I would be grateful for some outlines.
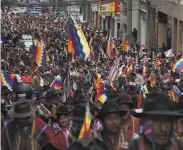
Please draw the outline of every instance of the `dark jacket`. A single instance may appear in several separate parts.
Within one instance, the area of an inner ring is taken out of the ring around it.
[[[2,130],[1,147],[2,150],[16,150],[18,143],[20,146],[20,150],[23,146],[24,148],[24,150],[31,150],[31,145],[32,137],[31,135],[32,125],[28,126],[25,130],[21,129],[17,126],[13,120],[8,121],[10,122],[5,122],[5,124]],[[37,150],[41,149],[47,145],[50,141],[52,137],[52,134],[50,130],[47,126],[42,120],[38,118],[34,118],[35,124],[33,140],[36,146],[35,146]],[[21,137],[20,138],[20,142],[19,144],[16,140],[18,139],[17,136]]]

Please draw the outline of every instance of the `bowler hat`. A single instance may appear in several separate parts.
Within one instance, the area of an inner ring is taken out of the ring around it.
[[[169,98],[165,93],[161,92],[156,92],[149,94],[144,104],[144,109],[134,109],[136,110],[132,111],[132,115],[135,117],[139,117],[140,118],[148,116],[168,116],[176,118],[180,118],[183,117],[183,114],[182,114],[176,110],[176,106],[175,105]]]
[[[8,115],[12,118],[25,118],[30,116],[33,115],[36,110],[30,102],[31,101],[25,100],[20,100],[18,101],[12,105],[11,109],[8,111]]]
[[[99,113],[96,117],[101,120],[103,120],[105,115],[111,113],[118,113],[122,116],[124,116],[126,113],[126,111],[120,110],[119,106],[116,104],[114,100],[110,100],[104,103],[102,108]]]
[[[80,121],[84,121],[85,111],[86,113],[86,107],[85,106],[77,105],[76,105],[72,112],[72,120],[75,121],[73,120]]]
[[[56,114],[57,116],[58,117],[63,115],[66,116],[69,114],[68,108],[66,106],[62,105],[58,107],[57,110]]]
[[[131,109],[133,107],[133,103],[129,98],[127,94],[124,94],[120,96],[116,99],[116,102],[119,106],[123,104],[127,104]]]
[[[74,105],[79,104],[84,104],[85,106],[86,100],[86,96],[82,94],[76,94],[74,98],[73,99],[73,103]]]

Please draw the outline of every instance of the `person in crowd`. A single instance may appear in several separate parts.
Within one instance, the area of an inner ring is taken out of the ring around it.
[[[157,92],[153,92],[155,93],[152,93],[148,96],[144,105],[144,109],[136,110],[135,109],[134,116],[138,117],[142,119],[141,123],[142,127],[141,134],[139,137],[135,136],[133,137],[129,147],[130,150],[143,150],[141,149],[148,150],[161,150],[172,149],[181,150],[183,147],[182,143],[176,138],[173,130],[173,126],[176,120],[183,117],[183,114],[182,114],[176,110],[175,109],[175,105],[169,98],[165,93]]]
[[[47,147],[50,143],[49,143],[52,136],[51,132],[48,127],[46,123],[44,123],[41,119],[37,118],[34,116],[35,112],[35,108],[31,105],[30,101],[26,100],[20,100],[15,103],[8,112],[8,116],[12,119],[11,120],[4,122],[4,126],[2,130],[2,135],[1,142],[2,142],[1,146],[2,150],[13,149],[23,149],[28,150],[33,148],[39,150],[41,150]]]
[[[131,109],[135,108],[134,107],[134,104],[129,98],[127,94],[122,94],[124,95],[120,95],[117,99],[116,102],[119,106],[121,111],[122,110],[127,111],[126,115],[122,117],[122,128],[124,132],[130,130],[128,131],[132,131],[134,133],[138,133],[139,127],[138,129],[139,124],[139,120],[131,115],[130,112],[131,114]]]
[[[106,146],[110,150],[130,149],[129,142],[132,136],[132,149],[149,150],[179,149],[181,146],[180,142],[182,137],[182,119],[179,117],[182,112],[182,96],[183,91],[182,84],[183,79],[182,76],[181,63],[176,65],[181,58],[181,53],[170,57],[165,56],[166,46],[162,45],[162,50],[148,49],[138,43],[137,47],[123,39],[118,42],[109,40],[110,34],[109,30],[101,30],[95,27],[91,21],[89,24],[77,21],[83,32],[81,39],[76,29],[75,36],[68,31],[68,16],[64,16],[60,13],[51,11],[47,12],[45,11],[38,15],[16,14],[10,13],[2,13],[1,19],[2,39],[1,44],[2,48],[1,63],[2,105],[1,114],[2,118],[1,122],[2,126],[2,148],[7,150],[16,149],[21,149],[65,150],[71,147],[82,149],[90,149],[90,144],[99,149],[106,149],[97,139],[78,141],[78,137],[84,122],[85,124],[86,103],[89,102],[90,110],[92,114],[90,128],[90,136],[100,139]],[[163,99],[167,99],[167,97],[158,98],[156,91],[164,91],[170,100],[175,103],[176,112],[167,106]],[[70,53],[72,43],[75,50],[82,50],[82,56],[79,57]],[[144,108],[143,117],[136,116],[132,110],[138,108]],[[30,44],[27,48],[27,40],[22,38],[26,35],[31,36]],[[35,58],[35,53],[43,50],[44,54]],[[33,126],[34,121],[36,125],[34,135],[30,134]],[[89,58],[85,59],[84,52],[91,52]],[[145,103],[149,101],[149,95],[153,102],[147,107]],[[105,54],[110,46],[111,57]],[[166,106],[166,110],[161,107],[162,103]],[[82,38],[86,38],[87,42],[83,42]],[[89,49],[85,49],[88,41]],[[147,130],[153,133],[147,135]],[[128,98],[122,93],[128,94]],[[86,142],[86,146],[80,143]],[[61,79],[57,80],[59,74]],[[41,61],[41,65],[36,63]],[[97,78],[100,73],[101,78]],[[154,111],[159,114],[154,115]],[[155,98],[151,98],[152,94]],[[139,133],[138,137],[135,133]]]
[[[69,113],[69,112],[67,107],[63,105],[62,105],[58,107],[56,115],[57,115],[57,119],[62,130],[66,131],[66,133],[68,129],[69,131],[69,127],[70,123],[69,125],[70,121],[68,117]]]
[[[79,150],[77,149],[82,150],[94,150],[92,149],[99,150],[108,150],[108,149],[104,143],[99,140],[95,138],[87,137],[89,138],[85,138],[75,142],[70,146],[68,150]]]
[[[128,148],[128,139],[126,139],[122,130],[121,127],[122,116],[124,116],[127,112],[123,110],[121,111],[118,106],[115,102],[111,100],[110,102],[110,100],[105,103],[104,104],[99,113],[97,117],[98,118],[102,121],[103,129],[102,131],[94,135],[95,138],[95,136],[106,144],[107,148],[111,150],[127,150]]]

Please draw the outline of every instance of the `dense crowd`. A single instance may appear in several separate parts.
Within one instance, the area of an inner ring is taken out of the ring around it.
[[[70,41],[68,39],[68,24],[69,16],[63,16],[59,13],[50,12],[37,15],[17,14],[2,15],[1,22],[1,68],[3,76],[1,74],[1,150],[94,150],[183,150],[183,82],[182,73],[183,63],[181,62],[182,54],[173,54],[169,55],[165,51],[174,52],[167,49],[147,49],[143,46],[135,45],[130,45],[125,41],[114,38],[110,39],[110,32],[107,30],[98,29],[90,24],[81,22],[76,19],[75,24],[79,25],[83,32],[90,48],[93,52],[94,59],[84,60],[71,53],[68,47]],[[36,42],[42,42],[50,60],[43,65],[38,66],[33,57],[35,50],[38,46]],[[22,41],[22,35],[31,35],[32,39],[32,45],[28,50]],[[6,76],[13,75],[12,87],[9,85]],[[61,78],[60,82],[56,86],[52,86],[55,79]],[[108,56],[109,45],[113,45]],[[172,69],[178,66],[178,69]]]

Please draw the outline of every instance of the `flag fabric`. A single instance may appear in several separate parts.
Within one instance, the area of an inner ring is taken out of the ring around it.
[[[123,41],[122,43],[122,47],[123,51],[127,52],[127,54],[130,48],[130,46],[127,41]]]
[[[109,57],[111,57],[112,50],[115,48],[115,45],[111,35],[109,37],[107,46],[106,51],[106,55]]]
[[[178,88],[178,87],[174,85],[173,88],[174,91],[179,98],[180,96],[181,98],[182,94]]]
[[[62,80],[61,76],[59,75],[57,76],[56,76],[54,80],[52,82],[50,86],[50,88],[53,88],[57,90],[62,88],[63,87]]]
[[[74,25],[74,21],[70,18],[69,17],[68,24],[68,51],[83,60],[87,60],[90,56],[90,49],[88,43],[80,26],[78,25]]]
[[[146,95],[144,86],[141,84],[141,89],[143,98],[146,98]],[[146,91],[147,93],[147,88]]]
[[[140,92],[138,96],[138,108],[142,108],[143,100],[142,90],[140,90]]]
[[[109,80],[111,83],[116,80],[118,79],[119,65],[119,63],[117,63],[114,65],[113,66],[110,71],[109,74]]]
[[[172,49],[169,50],[164,52],[165,56],[168,57],[174,57],[174,54]]]
[[[3,71],[1,74],[1,86],[5,86],[11,91],[13,91],[13,87],[14,83],[15,74],[9,74]]]
[[[33,54],[33,58],[36,63],[39,67],[42,66],[46,65],[50,60],[46,51],[44,48],[44,46],[43,42],[39,42]]]
[[[94,52],[92,47],[91,46],[91,50],[89,58],[90,61],[94,61],[95,62],[96,61],[95,58]]]
[[[156,77],[153,75],[151,75],[150,78],[150,83],[151,87],[154,87],[156,84]]]
[[[80,133],[78,139],[79,140],[83,138],[88,137],[90,134],[90,128],[92,117],[90,112],[90,108],[89,101],[86,105],[86,110],[85,117]]]
[[[93,78],[91,74],[90,73],[87,77],[88,82],[91,84],[92,84],[92,82]]]
[[[131,74],[133,69],[133,65],[131,63],[127,69],[127,75],[130,75]]]
[[[124,65],[120,67],[119,72],[119,77],[123,77],[122,78],[126,77],[126,70],[125,65]]]
[[[154,67],[156,68],[160,67],[161,63],[159,59],[155,57],[156,58],[153,58]]]
[[[174,90],[170,90],[168,93],[168,95],[172,101],[178,103],[179,101],[179,97],[176,95]]]
[[[45,84],[45,81],[40,77],[40,85],[42,88]]]
[[[93,100],[92,95],[90,96],[88,96],[88,101],[93,104],[94,103]]]
[[[105,102],[107,98],[105,94],[105,90],[104,83],[101,79],[101,75],[99,74],[97,74],[96,88],[97,94],[97,99],[102,103],[104,103]]]
[[[147,71],[147,69],[145,65],[143,67],[143,73],[146,73]]]
[[[148,94],[149,93],[147,88],[146,83],[143,87],[145,95],[146,94]]]
[[[173,63],[172,70],[173,72],[177,72],[178,73],[183,72],[183,58],[181,58],[181,59],[174,64]]]

